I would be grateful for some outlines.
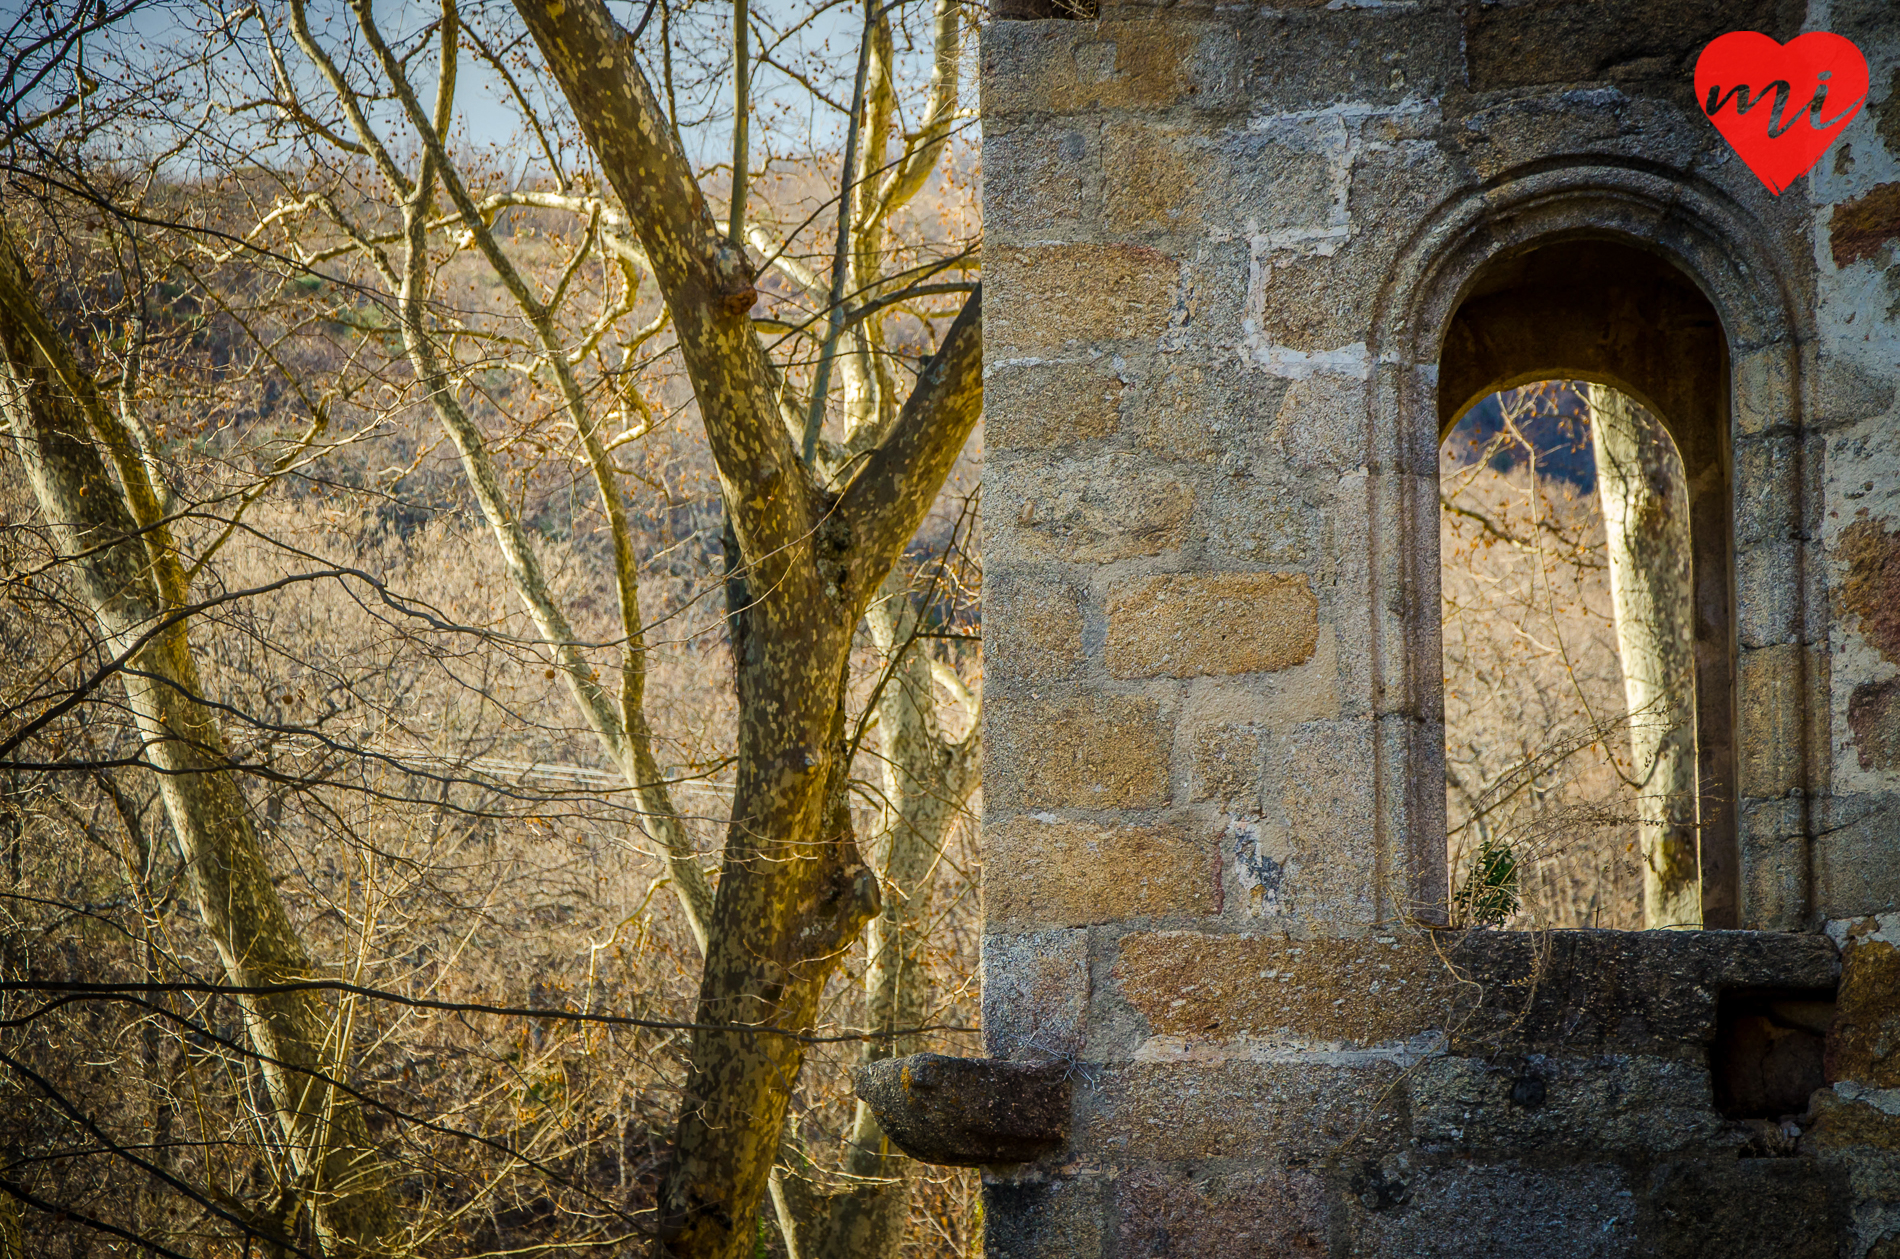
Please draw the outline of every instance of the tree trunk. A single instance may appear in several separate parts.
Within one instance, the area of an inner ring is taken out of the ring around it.
[[[980,777],[977,722],[960,741],[946,739],[938,724],[931,662],[911,639],[917,619],[908,587],[894,570],[865,616],[872,639],[891,671],[876,704],[884,799],[872,860],[880,876],[881,908],[866,926],[866,1028],[884,1032],[921,1025],[930,994],[922,960],[935,873],[944,840]],[[844,1193],[820,1194],[795,1173],[779,1171],[773,1200],[794,1259],[873,1259],[894,1254],[906,1223],[911,1159],[892,1148],[868,1106],[859,1100],[847,1138],[845,1171],[856,1183]],[[922,1036],[912,1034],[865,1042],[861,1064],[909,1054],[922,1049]]]
[[[1645,928],[1701,926],[1691,553],[1687,485],[1674,445],[1660,423],[1625,396],[1604,386],[1590,385],[1589,400],[1598,487],[1605,524],[1617,634],[1629,715],[1633,782],[1637,789]]]
[[[43,514],[72,566],[109,653],[132,653],[119,677],[186,861],[197,906],[233,985],[260,986],[308,979],[314,969],[283,908],[228,761],[220,729],[204,702],[185,619],[157,628],[182,603],[177,557],[162,526],[137,521],[126,500],[150,502],[151,487],[125,457],[115,460],[130,485],[115,486],[88,430],[107,420],[91,385],[33,300],[25,268],[7,243],[0,244],[0,405]],[[330,1253],[348,1255],[376,1251],[396,1226],[379,1159],[358,1104],[325,1083],[342,1069],[346,1056],[318,993],[242,997],[250,1037],[300,1183],[297,1187]]]

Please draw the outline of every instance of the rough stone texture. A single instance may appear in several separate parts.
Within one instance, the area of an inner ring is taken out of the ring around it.
[[[868,1104],[890,1140],[911,1157],[936,1165],[973,1166],[1027,1162],[1058,1146],[1067,1135],[1070,1116],[1070,1086],[1062,1064],[1026,1064],[994,1059],[971,1059],[926,1053],[875,1062],[854,1071],[856,1095]]]
[[[1269,573],[1238,573],[1206,575],[1174,574],[1136,579],[1115,585],[1108,598],[1107,667],[1113,676],[1125,678],[1218,675],[1280,670],[1303,662],[1312,656],[1318,636],[1317,603],[1305,574]]]
[[[1889,0],[1437,0],[1223,6],[1104,0],[1083,20],[1008,20],[1082,10],[1061,0],[1010,0],[984,29],[986,397],[986,1038],[992,1055],[1076,1062],[1075,1129],[1062,1151],[986,1184],[986,1245],[993,1256],[1299,1255],[1900,1257],[1900,1164],[1893,948],[1861,919],[1900,908],[1900,229],[1900,13]],[[1699,746],[1703,749],[1704,902],[1721,933],[1427,932],[1446,895],[1435,556],[1439,425],[1444,404],[1550,374],[1621,379],[1655,396],[1694,474]],[[1702,117],[1691,87],[1695,56],[1719,32],[1753,28],[1783,40],[1808,27],[1847,34],[1873,68],[1867,108],[1801,188],[1771,196]],[[1811,1114],[1747,1115],[1731,1085],[1799,1036],[1747,1038],[1789,1000],[1819,1008],[1839,984],[1827,1085],[1808,1090]]]
[[[1017,936],[989,935],[984,939],[982,1005],[986,1051],[994,1057],[1034,1060],[1078,1055],[1085,1045],[1091,990],[1088,940],[1084,931],[1037,931]]]
[[[1449,1025],[1456,980],[1427,940],[1368,939],[1291,941],[1247,936],[1212,936],[1178,932],[1123,936],[1113,973],[1120,995],[1145,1018],[1153,1034],[1227,1039],[1253,1037],[1329,1046],[1361,1047],[1406,1041]]]
[[[1400,1256],[1442,1259],[1611,1259],[1637,1254],[1635,1211],[1626,1173],[1616,1166],[1590,1165],[1553,1170],[1508,1166],[1433,1166],[1394,1160],[1387,1166],[1365,1167],[1357,1181],[1366,1189],[1345,1199],[1351,1237],[1347,1256]]]
[[[1168,788],[1167,734],[1156,701],[1134,696],[1091,694],[1036,702],[1009,717],[986,717],[987,772],[1002,775],[1002,790],[991,786],[989,794],[1032,808],[1117,809],[1153,807],[1164,802]]]
[[[996,370],[985,379],[987,414],[984,439],[987,450],[999,451],[1017,448],[1045,450],[1106,437],[1118,429],[1122,384],[1103,363],[1042,363]]]
[[[987,830],[983,887],[986,924],[994,932],[1077,926],[1108,921],[1198,917],[1214,913],[1221,893],[1216,846],[1198,833],[1206,828],[1198,819],[1180,817],[1152,826],[1110,826],[1024,816]]]
[[[1326,1259],[1328,1252],[1324,1181],[1307,1170],[1264,1169],[1234,1173],[1213,1172],[1191,1177],[1144,1171],[1126,1176],[1115,1186],[1119,1211],[1117,1256],[1121,1259],[1161,1259],[1165,1256],[1221,1255],[1244,1259]]]
[[[1887,914],[1851,924],[1844,934],[1837,1015],[1826,1040],[1826,1074],[1831,1081],[1847,1080],[1871,1088],[1900,1088],[1900,914]]]
[[[1618,1054],[1586,1059],[1559,1058],[1534,1055],[1496,1059],[1445,1057],[1422,1062],[1409,1081],[1413,1136],[1423,1143],[1495,1155],[1563,1154],[1578,1147],[1612,1153],[1660,1153],[1709,1142],[1722,1126],[1712,1107],[1708,1068],[1695,1060]]]
[[[1351,1066],[1232,1060],[1211,1064],[1190,1063],[1136,1064],[1102,1072],[1091,1087],[1079,1093],[1075,1148],[1113,1159],[1179,1160],[1265,1158],[1281,1163],[1332,1159],[1380,1148],[1396,1140],[1403,1127],[1398,1068],[1383,1062]]]
[[[1174,291],[1180,270],[1178,261],[1150,247],[1134,245],[1074,245],[1045,246],[1006,252],[999,258],[993,294],[998,315],[985,315],[985,345],[996,345],[1008,353],[1027,354],[1081,340],[1108,341],[1153,337],[1166,327],[1174,307]]]

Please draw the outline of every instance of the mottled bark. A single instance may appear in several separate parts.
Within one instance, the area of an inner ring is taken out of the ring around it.
[[[1646,928],[1701,926],[1691,560],[1688,489],[1673,443],[1660,424],[1627,397],[1607,387],[1592,385],[1589,391],[1593,443],[1607,543],[1617,634],[1629,715],[1632,777],[1638,800]]]
[[[66,555],[109,654],[130,654],[119,677],[187,865],[196,905],[232,984],[256,987],[311,978],[315,970],[278,897],[215,718],[205,703],[184,616],[185,582],[177,553],[157,509],[159,498],[134,442],[104,405],[94,384],[36,302],[28,274],[11,242],[0,241],[0,407],[41,511]],[[385,1186],[382,1163],[356,1102],[326,1084],[346,1063],[338,1027],[315,992],[243,998],[249,1034],[298,1180],[297,1188],[331,1254],[374,1253],[394,1233],[397,1221]],[[105,445],[120,478],[115,484],[96,443]]]
[[[889,1033],[924,1023],[931,995],[921,956],[927,939],[932,887],[943,843],[980,778],[980,729],[975,712],[964,734],[953,738],[941,728],[932,662],[914,639],[917,617],[910,590],[893,577],[867,612],[866,625],[890,672],[877,696],[877,729],[883,801],[871,850],[881,889],[881,909],[866,926],[866,1028]],[[869,1259],[894,1252],[907,1219],[910,1158],[892,1146],[868,1104],[858,1100],[848,1134],[844,1171],[855,1183],[846,1192],[823,1194],[796,1174],[781,1172],[774,1196],[782,1230],[798,1259]],[[911,1054],[921,1048],[922,1036],[913,1033],[865,1042],[860,1065]]]
[[[753,1223],[775,1159],[790,1092],[804,1059],[802,1042],[758,1028],[799,1033],[810,1026],[823,982],[879,902],[875,877],[859,856],[846,807],[843,687],[853,633],[866,605],[921,522],[980,411],[980,300],[971,298],[882,441],[841,488],[814,479],[781,421],[776,377],[748,317],[756,296],[750,265],[720,229],[634,56],[633,42],[599,0],[518,0],[517,4],[637,233],[669,309],[715,459],[748,593],[734,805],[711,921],[696,1021],[714,1028],[695,1032],[673,1160],[662,1185],[658,1227],[663,1251],[697,1259],[736,1259],[754,1245]]]

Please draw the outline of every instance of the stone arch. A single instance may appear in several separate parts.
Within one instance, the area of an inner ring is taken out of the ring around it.
[[[1377,771],[1382,798],[1402,800],[1403,849],[1413,855],[1414,896],[1421,904],[1444,898],[1443,815],[1443,705],[1438,622],[1437,447],[1449,423],[1485,392],[1534,379],[1569,376],[1622,388],[1666,420],[1689,466],[1696,557],[1698,726],[1706,732],[1704,907],[1709,926],[1791,927],[1806,918],[1811,883],[1805,791],[1827,749],[1804,715],[1825,710],[1824,682],[1799,651],[1752,668],[1746,645],[1774,610],[1736,605],[1736,566],[1784,561],[1796,605],[1811,599],[1800,543],[1806,518],[1800,383],[1809,341],[1784,261],[1761,244],[1766,234],[1730,199],[1694,178],[1637,165],[1555,163],[1514,172],[1449,199],[1421,223],[1391,267],[1373,311],[1368,466],[1383,488],[1370,496],[1371,588],[1374,693],[1382,713],[1416,723]],[[1565,266],[1626,271],[1615,292],[1586,299],[1587,275],[1560,291],[1549,284]],[[1655,331],[1646,344],[1604,335],[1604,323],[1633,319]],[[1736,822],[1780,801],[1770,833]],[[1512,318],[1548,319],[1546,328],[1514,337],[1501,332]]]

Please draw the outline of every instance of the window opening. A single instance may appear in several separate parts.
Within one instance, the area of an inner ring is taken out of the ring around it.
[[[1636,401],[1605,385],[1548,380],[1490,394],[1468,410],[1441,444],[1441,603],[1445,697],[1447,820],[1454,920],[1464,925],[1523,927],[1696,927],[1702,924],[1693,574],[1689,493],[1682,457],[1665,427]]]

